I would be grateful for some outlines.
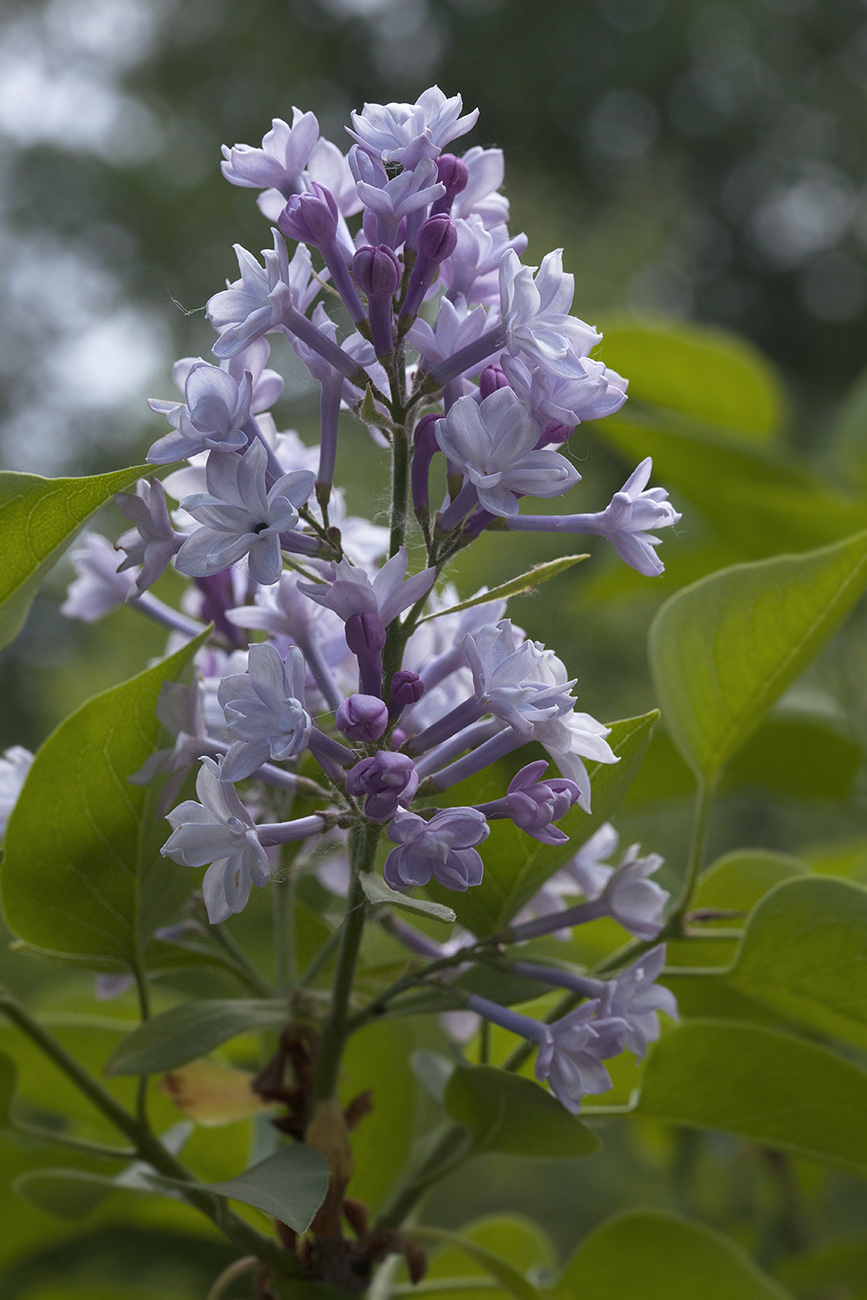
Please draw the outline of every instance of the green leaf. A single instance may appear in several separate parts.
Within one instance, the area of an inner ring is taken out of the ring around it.
[[[516,1269],[506,1261],[472,1240],[440,1229],[412,1227],[409,1231],[410,1235],[443,1242],[463,1253],[483,1268],[486,1273],[500,1283],[506,1292],[518,1300],[541,1300],[542,1294]]]
[[[38,1208],[59,1218],[74,1220],[85,1217],[100,1205],[118,1187],[112,1178],[71,1169],[47,1169],[24,1174],[16,1179],[13,1184],[14,1190],[24,1199]]]
[[[161,727],[155,711],[162,683],[177,680],[207,635],[207,631],[173,655],[125,683],[87,702],[61,724],[40,749],[8,823],[2,872],[3,904],[9,926],[25,941],[40,948],[102,962],[107,958],[126,968],[139,962],[144,931],[160,924],[195,881],[181,868],[161,858],[152,836],[165,834],[165,827],[148,815],[154,792],[128,781],[155,748]]]
[[[369,902],[373,905],[385,905],[408,911],[427,915],[447,923],[455,923],[456,915],[452,908],[430,900],[400,893],[389,888],[380,876],[367,873],[361,876],[362,887]]]
[[[783,397],[782,385],[770,362],[751,344],[740,336],[693,323],[645,320],[614,321],[605,328],[604,363],[629,378],[630,404],[643,403],[683,413],[703,422],[720,426],[732,436],[762,441],[772,437],[780,425]]]
[[[863,1122],[867,1091],[867,1074],[847,1061],[810,1042],[766,1028],[738,1023],[694,1021],[681,1024],[661,1039],[650,1056],[636,1113],[682,1125],[726,1132],[765,1145],[867,1176],[867,1130]]]
[[[538,1224],[520,1215],[489,1215],[464,1225],[461,1230],[461,1241],[468,1240],[526,1276],[543,1267],[550,1272],[555,1264],[555,1254],[550,1241]],[[476,1258],[469,1257],[463,1248],[451,1245],[431,1257],[423,1286],[427,1294],[434,1293],[433,1288],[439,1284],[441,1294],[448,1294],[455,1300],[476,1300],[490,1273]],[[498,1300],[509,1293],[489,1281],[487,1294]],[[464,1287],[457,1284],[459,1278],[465,1281]]]
[[[782,883],[760,902],[751,917],[735,964],[727,980],[734,988],[793,1021],[823,1033],[838,1036],[861,1047],[867,1047],[867,890],[844,881],[824,878],[799,878]]]
[[[568,1265],[553,1293],[555,1300],[623,1300],[633,1296],[642,1300],[763,1300],[787,1300],[789,1294],[758,1268],[751,1258],[734,1242],[713,1229],[669,1214],[643,1210],[619,1215],[602,1224],[583,1243]]]
[[[105,1067],[107,1076],[148,1074],[170,1070],[207,1055],[216,1048],[241,1033],[283,1027],[289,1018],[287,1004],[276,1000],[227,1000],[189,1001],[143,1022],[118,1046]]]
[[[5,1129],[12,1126],[11,1112],[17,1087],[17,1080],[18,1076],[17,1067],[13,1058],[3,1052],[0,1052],[0,1129]]]
[[[563,557],[533,566],[531,570],[492,589],[427,616],[418,622],[422,623],[449,614],[455,614],[474,607],[504,599],[534,590],[538,586],[572,567],[578,563],[589,558],[588,553]]]
[[[482,938],[507,924],[555,871],[615,812],[640,767],[658,715],[655,710],[648,714],[612,723],[608,743],[620,760],[617,764],[587,763],[592,793],[592,814],[588,815],[576,805],[558,824],[571,841],[561,846],[544,845],[528,836],[507,819],[491,822],[490,835],[481,850],[486,870],[481,884],[460,895],[433,883],[426,890],[437,900],[451,905],[461,923]],[[471,804],[497,796],[493,791],[478,798],[478,777],[471,782],[462,782],[450,792],[456,802]],[[521,750],[516,758],[522,766],[538,755]],[[497,791],[502,794],[508,778]]]
[[[598,1149],[598,1139],[575,1117],[565,1110],[553,1096],[531,1080],[488,1066],[456,1068],[451,1075],[445,1088],[445,1106],[450,1117],[470,1130],[473,1136],[473,1154],[494,1151],[520,1156],[553,1159],[572,1159],[590,1155]]]
[[[732,567],[712,575],[677,593],[666,602],[651,625],[649,641],[651,668],[662,712],[675,743],[696,774],[711,783],[752,732],[779,696],[793,682],[836,630],[867,584],[867,532],[845,542],[802,555],[781,557]]]
[[[205,1189],[222,1197],[253,1206],[280,1220],[299,1233],[306,1231],[326,1194],[329,1178],[329,1164],[319,1151],[303,1143],[296,1143],[282,1148],[273,1155],[233,1178],[222,1182],[205,1184]]]
[[[117,492],[127,487],[142,475],[153,471],[151,466],[139,466],[92,477],[49,479],[36,475],[13,472],[0,472],[0,535],[3,553],[3,570],[0,576],[0,649],[11,642],[24,622],[39,584],[84,523]]]

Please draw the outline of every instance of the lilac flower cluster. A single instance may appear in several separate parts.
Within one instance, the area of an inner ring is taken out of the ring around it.
[[[549,847],[568,843],[560,823],[574,806],[590,812],[588,763],[616,763],[606,727],[580,708],[563,661],[507,619],[504,600],[462,608],[443,578],[451,556],[491,527],[602,535],[639,573],[660,573],[655,531],[679,520],[663,489],[649,488],[650,460],[644,461],[600,514],[536,515],[522,512],[522,498],[558,499],[580,480],[566,449],[576,424],[616,412],[626,399],[626,382],[593,356],[601,335],[571,313],[574,285],[557,250],[535,268],[520,263],[527,239],[509,234],[501,151],[475,146],[461,157],[446,151],[478,118],[433,86],[413,104],[368,105],[352,115],[348,153],[320,137],[315,115],[294,110],[292,124],[277,119],[259,147],[224,148],[223,173],[231,184],[260,190],[259,207],[275,225],[262,260],[236,246],[239,277],[208,301],[215,361],[185,357],[173,370],[179,398],[149,403],[169,424],[147,455],[153,466],[187,465],[116,499],[132,528],[119,537],[119,566],[102,539],[90,538],[75,558],[79,574],[64,608],[70,616],[94,620],[125,601],[185,639],[213,624],[192,688],[167,687],[159,714],[175,739],[131,779],[143,783],[168,774],[162,797],[172,801],[199,760],[197,795],[167,813],[173,831],[162,852],[182,865],[208,868],[202,887],[214,924],[245,908],[253,885],[266,886],[281,843],[326,844],[340,857],[359,826],[388,837],[383,878],[394,891],[437,884],[458,892],[481,885],[491,820],[508,818],[520,832]],[[536,1032],[540,1070],[568,1106],[600,1082],[602,1056],[651,1034],[633,1027],[627,999],[610,984],[561,1025]],[[609,914],[645,939],[658,933],[664,893],[647,878],[659,863],[634,852],[602,881],[573,875],[583,902],[514,920],[514,942]],[[380,447],[391,447],[394,493],[389,530],[349,515],[335,477],[340,412],[354,412]],[[268,364],[275,335],[302,360],[320,387],[320,444],[313,450],[273,420],[283,380]],[[534,741],[549,757],[529,757],[498,799],[441,807],[443,793]],[[190,580],[180,611],[159,600],[149,589],[170,566]],[[263,808],[303,796],[315,811],[277,823],[260,820]],[[414,511],[427,560],[410,568],[408,521]],[[448,488],[439,509],[431,509],[432,474],[440,468]]]

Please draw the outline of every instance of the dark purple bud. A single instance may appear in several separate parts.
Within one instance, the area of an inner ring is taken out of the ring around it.
[[[457,242],[457,229],[447,214],[443,213],[432,217],[423,223],[418,232],[417,246],[419,255],[434,264],[439,264],[454,252]]]
[[[365,814],[371,821],[384,822],[392,818],[400,805],[405,805],[411,802],[420,782],[412,760],[407,755],[388,751],[381,751],[374,756],[361,760],[346,774],[346,792],[354,797],[366,796],[364,808]]]
[[[376,741],[382,736],[388,725],[388,710],[382,700],[374,696],[359,694],[353,694],[344,701],[336,711],[335,720],[336,725],[349,739],[367,742]]]
[[[318,247],[330,245],[334,239],[337,228],[339,212],[334,197],[326,187],[314,182],[313,192],[294,195],[289,201],[278,218],[278,226],[282,233],[295,240]]]
[[[370,612],[352,614],[345,624],[345,635],[348,648],[353,654],[365,656],[381,652],[386,643],[386,629],[379,616]]]
[[[544,428],[534,450],[539,450],[547,447],[561,445],[569,439],[574,432],[574,426],[567,425],[554,419]]]
[[[402,268],[395,253],[385,244],[381,244],[376,247],[363,247],[355,254],[352,264],[352,275],[359,288],[368,298],[387,299],[392,297],[400,285],[402,274]]]
[[[437,161],[437,180],[446,186],[446,193],[444,197],[450,200],[456,195],[465,189],[469,175],[467,166],[460,158],[450,154],[442,154]]]
[[[503,370],[499,366],[489,365],[481,373],[479,379],[480,398],[483,400],[497,390],[509,386],[508,380]]]
[[[425,688],[424,682],[418,674],[408,670],[400,670],[393,675],[391,686],[391,700],[393,705],[403,708],[415,703],[422,698]]]
[[[423,512],[429,509],[428,481],[430,466],[433,456],[440,450],[435,433],[437,422],[444,417],[435,413],[428,413],[421,418],[415,428],[413,436],[414,445],[411,469],[411,485],[415,512]]]

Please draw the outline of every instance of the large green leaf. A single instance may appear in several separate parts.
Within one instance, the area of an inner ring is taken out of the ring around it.
[[[527,1157],[572,1159],[593,1154],[599,1147],[599,1140],[551,1095],[531,1080],[488,1066],[458,1068],[453,1071],[445,1088],[445,1107],[451,1118],[469,1129],[473,1138],[473,1154],[492,1151]]]
[[[542,1293],[528,1281],[524,1274],[507,1261],[472,1239],[436,1228],[416,1227],[410,1230],[411,1235],[442,1242],[465,1255],[498,1283],[504,1292],[518,1300],[542,1300]]]
[[[809,553],[738,565],[703,579],[668,599],[651,626],[649,643],[651,666],[659,702],[668,727],[681,753],[700,777],[712,782],[757,726],[777,698],[792,683],[832,635],[867,585],[867,532],[844,542]]]
[[[537,1223],[516,1215],[494,1215],[463,1225],[461,1232],[461,1242],[468,1241],[509,1265],[525,1276],[533,1276],[541,1267],[551,1271],[555,1258],[551,1243]],[[479,1259],[468,1254],[462,1246],[449,1245],[431,1258],[425,1278],[425,1294],[436,1294],[437,1287],[452,1300],[479,1300],[479,1292],[490,1272]],[[498,1286],[486,1290],[486,1296],[493,1300],[500,1300],[511,1293]],[[465,1279],[465,1288],[459,1285],[457,1278]]]
[[[127,682],[92,699],[64,721],[39,750],[8,824],[2,873],[3,904],[8,923],[18,936],[37,947],[93,960],[98,964],[109,958],[122,967],[140,961],[143,931],[160,923],[194,881],[181,869],[161,858],[154,837],[167,829],[152,816],[153,791],[128,782],[156,746],[160,728],[155,710],[163,681],[176,681],[207,634],[203,634],[175,654]]]
[[[570,1261],[553,1294],[559,1300],[627,1300],[627,1296],[642,1300],[715,1300],[786,1300],[788,1293],[758,1268],[751,1258],[734,1242],[707,1226],[668,1214],[644,1210],[625,1213],[605,1222],[585,1240]]]
[[[730,436],[760,441],[771,437],[777,430],[781,419],[783,394],[781,383],[771,364],[754,346],[741,337],[716,329],[691,323],[637,319],[611,322],[605,329],[604,363],[629,378],[630,407],[634,403],[647,404],[682,413],[726,430]]]
[[[152,468],[146,465],[91,477],[50,479],[35,475],[13,472],[0,472],[0,536],[2,540],[3,568],[0,578],[0,648],[8,644],[16,635],[23,623],[41,581],[83,524],[117,492],[121,491]]]
[[[762,1027],[738,1023],[695,1021],[679,1025],[656,1045],[648,1062],[637,1113],[673,1123],[728,1133],[867,1176],[867,1129],[863,1122],[867,1096],[867,1073],[825,1049],[793,1036]]]
[[[253,1206],[279,1219],[298,1232],[306,1231],[326,1194],[329,1177],[329,1165],[325,1157],[311,1146],[301,1143],[295,1143],[281,1149],[271,1156],[231,1179],[217,1183],[205,1184],[207,1190],[229,1199]]]
[[[825,1034],[837,1035],[862,1047],[867,1047],[867,891],[860,886],[829,878],[797,878],[780,884],[759,903],[749,922],[736,963],[726,979],[734,988],[788,1018]]]
[[[563,846],[544,845],[528,836],[507,819],[491,822],[491,834],[480,849],[486,866],[482,884],[462,894],[446,890],[434,883],[427,887],[431,896],[454,909],[460,922],[481,938],[507,924],[552,875],[616,810],[630,786],[640,766],[658,716],[655,710],[645,715],[612,723],[608,742],[620,761],[615,764],[587,763],[592,793],[592,813],[588,814],[576,806],[557,824],[571,839]],[[455,801],[478,802],[477,789],[464,782],[452,791]],[[520,764],[531,761],[525,750],[520,752]],[[492,798],[497,796],[491,791],[479,797]],[[507,777],[499,794],[505,791]]]
[[[138,1075],[168,1071],[204,1056],[239,1034],[256,1030],[279,1028],[289,1020],[288,1004],[275,1000],[225,1000],[189,1001],[145,1021],[120,1044],[105,1067],[106,1075]]]

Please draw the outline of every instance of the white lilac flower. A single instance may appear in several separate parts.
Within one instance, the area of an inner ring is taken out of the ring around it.
[[[113,495],[117,508],[136,525],[117,539],[115,549],[125,552],[125,558],[118,567],[118,572],[141,565],[134,584],[139,592],[146,590],[164,573],[182,542],[182,538],[174,530],[168,513],[163,485],[156,479],[147,480],[137,480],[135,494],[121,493]]]
[[[570,713],[575,701],[568,692],[575,683],[551,670],[545,672],[541,664],[557,657],[536,642],[519,639],[509,619],[504,619],[495,625],[487,624],[474,633],[465,635],[463,646],[473,674],[476,701],[481,709],[499,717],[526,739],[532,738],[537,727],[545,721]]]
[[[672,526],[680,520],[681,516],[668,501],[668,492],[662,488],[646,488],[652,469],[652,458],[642,461],[619,491],[614,496],[599,520],[599,532],[611,542],[621,559],[646,576],[658,576],[664,567],[653,549],[662,541],[651,534],[650,530]]]
[[[561,895],[579,893],[589,900],[596,899],[601,895],[614,869],[609,860],[618,849],[619,834],[610,823],[606,822],[585,842],[573,856],[547,884]]]
[[[405,577],[408,561],[406,549],[402,546],[375,575],[372,581],[365,570],[352,564],[346,559],[340,561],[336,567],[334,581],[322,584],[298,583],[298,590],[320,605],[332,610],[345,622],[357,614],[372,614],[377,616],[385,626],[427,593],[435,578],[435,568],[428,568],[408,578]]]
[[[468,396],[461,397],[452,405],[445,420],[436,425],[436,440],[447,458],[464,473],[477,494],[479,504],[492,514],[503,517],[518,514],[518,495],[553,498],[565,492],[579,480],[578,473],[567,459],[557,452],[535,449],[540,435],[539,427],[510,388],[499,388],[479,402]]]
[[[14,746],[5,750],[0,761],[0,842],[4,838],[9,819],[22,789],[35,756],[23,746]]]
[[[348,132],[368,154],[382,161],[401,163],[405,169],[412,170],[421,159],[433,159],[451,141],[465,134],[476,124],[479,109],[461,117],[462,99],[460,95],[449,98],[435,85],[424,91],[414,103],[365,104],[362,112],[352,111],[352,129],[347,128]]]
[[[350,151],[349,163],[356,180],[357,192],[367,211],[375,218],[376,242],[394,246],[401,220],[426,208],[445,193],[445,186],[438,181],[436,164],[430,159],[421,160],[414,170],[405,170],[394,176],[389,176],[381,162],[356,146]]]
[[[449,298],[453,300],[462,295],[471,303],[477,303],[492,307],[499,306],[499,265],[505,253],[510,250],[519,257],[527,247],[527,238],[523,233],[512,237],[504,223],[488,227],[480,215],[472,214],[468,217],[455,219],[457,242],[454,252],[441,268],[439,282],[445,289]]]
[[[196,789],[200,802],[187,800],[167,816],[174,831],[160,851],[164,855],[192,868],[209,865],[202,886],[209,919],[214,924],[224,921],[231,915],[242,911],[248,900],[252,884],[262,887],[270,880],[270,869],[266,852],[259,840],[252,819],[231,784],[221,782],[219,763],[205,757],[197,779]]]
[[[656,937],[662,927],[664,910],[670,894],[649,877],[663,865],[664,860],[659,854],[651,853],[639,858],[640,846],[634,843],[625,853],[607,881],[598,901],[606,912],[637,938],[648,939]]]
[[[270,489],[266,489],[267,450],[257,438],[242,456],[210,453],[206,471],[208,492],[184,498],[181,507],[203,525],[188,537],[178,553],[176,565],[179,571],[193,577],[206,577],[220,572],[246,555],[252,576],[258,583],[269,584],[278,582],[282,569],[280,534],[293,530],[299,519],[297,507],[303,505],[312,490],[315,475],[308,471],[289,472],[278,479]]]
[[[148,399],[151,409],[165,416],[173,430],[156,441],[148,452],[148,461],[153,464],[169,464],[207,450],[236,451],[244,447],[248,440],[243,429],[250,417],[252,386],[250,372],[243,372],[238,380],[226,371],[199,358],[187,366],[186,360],[175,364],[174,377],[180,388],[183,382],[184,403],[173,403],[157,399]]]
[[[399,811],[388,828],[388,837],[399,846],[388,854],[384,869],[384,880],[391,888],[402,889],[427,884],[432,877],[448,889],[460,891],[481,883],[483,872],[483,861],[474,846],[484,841],[490,832],[486,817],[475,808],[457,807],[437,811],[429,821],[410,811]]]
[[[313,112],[303,113],[293,106],[293,120],[291,126],[281,119],[273,119],[271,130],[263,137],[261,149],[238,143],[232,148],[222,146],[224,160],[220,166],[224,177],[236,186],[252,188],[276,188],[282,193],[284,202],[301,188],[301,176],[319,136],[319,124]]]
[[[430,369],[446,360],[460,349],[480,338],[488,327],[487,314],[483,306],[469,308],[463,295],[458,295],[454,301],[445,298],[441,300],[436,320],[432,326],[422,318],[416,318],[406,337],[411,346],[418,351],[425,369]],[[482,359],[475,368],[464,372],[467,376],[476,372],[486,363]]]
[[[522,266],[515,251],[506,250],[499,264],[499,280],[502,318],[506,333],[506,346],[511,354],[567,377],[575,374],[576,359],[586,356],[601,340],[601,335],[592,327],[569,313],[574,293],[574,276],[562,271],[562,249],[545,255],[539,269]]]
[[[82,536],[82,544],[70,552],[70,558],[78,576],[68,587],[66,598],[61,607],[61,614],[87,622],[98,621],[127,600],[133,590],[136,575],[130,571],[118,572],[118,559],[116,551],[105,537],[99,534],[88,532]]]
[[[218,688],[218,700],[224,711],[228,730],[233,742],[224,760],[221,771],[221,780],[233,782],[247,778],[270,758],[281,761],[296,758],[307,747],[312,721],[304,706],[305,664],[300,649],[291,646],[284,663],[275,647],[267,643],[255,643],[249,648],[248,667],[246,673],[224,677]]]

